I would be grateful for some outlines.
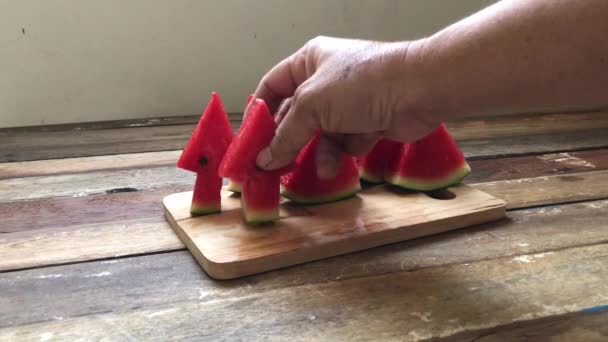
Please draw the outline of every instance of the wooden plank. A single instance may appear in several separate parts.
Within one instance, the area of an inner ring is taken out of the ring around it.
[[[88,172],[132,169],[151,168],[162,166],[174,166],[182,151],[163,151],[161,152],[138,153],[72,158],[56,159],[22,162],[4,163],[0,163],[0,179],[19,178],[51,175],[81,173]]]
[[[566,153],[558,153],[535,156],[525,156],[496,159],[477,159],[469,161],[474,172],[466,178],[470,181],[484,181],[531,177],[546,175],[571,173],[575,172],[608,169],[608,149],[601,149]],[[81,173],[95,171],[122,170],[130,168],[150,168],[175,165],[181,151],[163,151],[114,155],[44,160],[24,162],[0,163],[0,179],[17,178],[62,174],[67,173]]]
[[[196,124],[201,116],[198,115],[185,115],[181,116],[171,116],[151,118],[116,120],[87,122],[63,124],[45,125],[0,128],[0,137],[16,135],[32,132],[38,133],[43,132],[74,131],[97,130],[123,128],[145,127],[160,126],[175,125]],[[228,116],[235,119],[241,118],[242,114],[233,113]]]
[[[608,198],[608,171],[594,171],[567,175],[562,175],[532,178],[528,178],[471,184],[476,188],[498,197],[506,201],[510,209],[534,206],[544,205],[556,197],[560,198],[560,202],[570,202]]]
[[[167,186],[192,186],[194,182],[194,174],[177,168],[173,166],[142,169],[133,169],[95,172],[8,179],[0,180],[0,193],[4,194],[0,199],[0,203],[55,197],[85,196],[116,191],[128,190],[132,191],[161,188]],[[574,177],[568,177],[548,176],[545,182],[553,185],[546,191],[552,191],[556,190],[562,193],[566,191],[581,192],[577,187],[581,179]],[[590,180],[582,183],[591,182],[586,193],[594,194],[592,198],[601,198],[606,195],[605,188],[601,183],[597,189],[593,182],[605,179],[604,171],[596,171],[595,174],[589,173]],[[485,186],[484,191],[492,191],[492,184]],[[513,191],[519,191],[517,187],[513,187]],[[517,184],[514,180],[510,185]],[[582,178],[587,179],[584,173]],[[522,179],[519,183],[526,182]]]
[[[0,232],[9,232],[30,229],[79,225],[162,216],[161,199],[168,194],[191,190],[192,183],[180,185],[171,184],[175,181],[169,177],[161,177],[165,185],[152,190],[138,191],[115,192],[108,194],[92,194],[81,197],[51,198],[32,199],[28,201],[8,202],[0,203],[0,222],[3,222]],[[476,160],[471,162],[473,173],[467,177],[466,182],[471,183],[524,178],[531,178],[555,174],[568,174],[583,171],[608,169],[608,150],[578,152],[569,154],[565,153],[536,156],[514,157],[502,159]],[[22,175],[30,170],[48,170],[53,173],[52,164],[44,164],[49,161],[36,161],[19,164],[37,163],[37,167],[33,168],[24,167],[15,171]],[[91,177],[89,182],[95,182],[105,177]],[[64,169],[76,164],[70,163],[59,166]],[[108,161],[107,165],[100,165],[100,168],[110,168],[112,164]],[[92,159],[107,157],[88,157]],[[144,163],[153,161],[143,159]],[[0,164],[0,168],[9,164]],[[134,161],[142,159],[136,157]],[[78,163],[83,166],[87,163]],[[149,155],[154,153],[140,154]]]
[[[195,125],[170,125],[164,126],[141,127],[97,130],[44,132],[27,132],[17,135],[12,134],[0,137],[0,143],[4,146],[0,154],[0,162],[9,162],[48,159],[53,159],[100,155],[108,155],[141,152],[166,151],[182,149],[190,137]]]
[[[60,227],[67,229],[72,226],[139,219],[155,218],[159,221],[165,221],[162,204],[162,198],[173,193],[191,190],[193,185],[169,185],[152,190],[117,192],[106,194],[98,194],[80,197],[50,198],[45,198],[27,201],[9,202],[0,203],[0,233],[7,233],[27,230]]]
[[[39,133],[44,132],[101,130],[124,128],[147,127],[175,125],[195,125],[199,120],[201,115],[183,115],[179,116],[171,116],[148,118],[102,121],[98,121],[74,123],[47,125],[25,126],[18,127],[0,128],[0,137],[18,135],[26,133]],[[242,113],[228,113],[229,120],[232,122],[240,122],[243,115]]]
[[[150,341],[172,339],[221,340],[274,339],[307,340],[316,339],[333,340],[371,340],[379,338],[412,341],[439,336],[449,336],[466,330],[488,328],[516,321],[522,321],[571,312],[605,303],[608,287],[608,245],[604,244],[569,249],[536,255],[533,262],[523,262],[521,257],[511,257],[440,267],[353,278],[316,284],[287,287],[264,291],[254,291],[240,287],[245,294],[224,299],[210,300],[201,299],[124,311],[111,312],[0,329],[0,340],[31,340],[42,335],[57,339],[75,339],[79,338],[121,340],[126,339]]]
[[[555,151],[569,151],[590,148],[608,147],[608,139],[606,135],[608,128],[608,112],[595,112],[593,113],[531,114],[468,120],[464,122],[451,123],[450,128],[468,156],[478,158],[495,155],[520,154],[535,152],[534,146],[540,144],[542,152]],[[127,153],[175,150],[183,148],[193,128],[193,124],[118,128],[98,130],[76,130],[39,132],[35,131],[11,130],[0,131],[0,142],[4,148],[0,155],[0,161],[19,161]],[[239,126],[239,121],[232,121],[235,127]]]
[[[548,341],[578,341],[601,342],[608,340],[608,309],[596,312],[579,312],[504,325],[488,329],[463,332],[446,338],[434,338],[427,341],[432,342],[468,342],[472,341],[487,342],[512,341],[537,342]]]
[[[51,228],[7,234],[0,234],[0,255],[3,259],[0,263],[0,271],[12,270],[45,265],[55,265],[86,260],[92,260],[166,251],[181,250],[184,246],[172,230],[167,222],[157,219],[140,219],[138,220],[109,222],[102,225],[90,225],[74,226],[67,230],[63,228]]]
[[[524,136],[517,136],[474,140],[458,141],[459,146],[468,159],[478,159],[504,157],[534,154],[539,154],[559,152],[569,152],[592,149],[599,149],[608,147],[608,129],[596,129],[594,130],[549,134],[544,134]]]
[[[188,212],[192,197],[191,193],[180,193],[167,196],[163,201],[168,219],[175,231],[208,274],[217,279],[231,279],[393,243],[445,232],[501,219],[505,216],[505,202],[487,194],[464,185],[457,185],[445,191],[454,197],[438,200],[421,193],[397,191],[389,191],[388,187],[378,186],[367,189],[348,199],[319,206],[296,206],[286,203],[281,205],[281,218],[268,227],[253,227],[243,221],[240,208],[217,215],[190,217]]]
[[[567,153],[559,153],[529,156],[512,157],[496,159],[474,160],[469,161],[473,171],[466,179],[467,183],[485,182],[512,179],[540,177],[541,176],[562,175],[586,171],[598,171],[608,169],[608,149],[596,150]]]
[[[545,134],[555,134],[579,131],[585,131],[608,128],[608,111],[597,111],[599,112],[577,113],[559,113],[502,115],[492,117],[476,118],[455,122],[447,123],[452,134],[456,139],[461,141],[470,140],[480,140],[494,138],[518,137]]]
[[[168,185],[185,185],[194,186],[195,174],[172,166],[164,167],[93,172],[85,173],[19,178],[0,180],[0,191],[3,195],[0,202],[7,202],[52,197],[80,197],[95,194],[106,193],[116,191],[133,191],[158,188]]]
[[[210,301],[294,286],[299,286],[399,272],[407,272],[454,264],[464,268],[473,261],[504,257],[524,266],[535,262],[545,254],[579,246],[586,246],[608,242],[608,231],[604,229],[608,214],[608,201],[592,202],[509,212],[509,219],[495,224],[488,224],[465,231],[458,231],[377,248],[236,280],[219,282],[209,279],[188,252],[178,252],[43,268],[0,274],[0,308],[0,327],[85,315],[109,311],[119,311],[191,300]],[[122,248],[133,243],[131,234],[114,234],[115,253],[120,253]],[[20,256],[28,256],[28,251],[21,250]],[[104,239],[88,243],[104,244]]]
[[[156,245],[171,238],[165,235],[173,235],[168,229],[161,214],[161,199],[167,192],[155,191],[154,192],[124,193],[78,198],[56,199],[38,207],[30,202],[12,203],[0,208],[0,219],[7,218],[1,229],[10,233],[0,234],[4,246],[18,246],[18,248],[9,248],[0,253],[0,270],[33,267],[68,262],[73,262],[109,257],[119,254],[124,255],[129,253],[138,254],[162,250]],[[511,207],[520,208],[526,205],[553,205],[561,203],[607,197],[605,181],[608,171],[580,173],[575,176],[582,179],[574,182],[563,182],[558,176],[531,178],[521,182],[505,181],[492,182],[490,186],[483,183],[476,185],[497,197],[506,199]],[[154,219],[149,234],[143,235],[126,229],[117,237],[115,229],[108,229],[106,234],[106,227],[128,226],[141,221],[151,222],[148,218]],[[54,252],[49,248],[48,236],[63,236],[62,246],[90,241],[80,249],[65,252],[61,250]],[[97,245],[107,246],[104,255],[97,252]],[[137,249],[130,248],[130,240],[138,240]],[[234,199],[233,207],[238,207],[238,200]],[[88,252],[91,247],[95,252]]]

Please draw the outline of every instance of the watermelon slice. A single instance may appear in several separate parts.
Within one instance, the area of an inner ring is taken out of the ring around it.
[[[228,182],[227,189],[228,190],[235,193],[240,193],[242,189],[242,186],[243,180],[236,177],[230,177]],[[246,110],[247,107],[251,101],[253,97],[253,93],[247,98],[244,110]],[[235,138],[240,134],[242,126],[239,129]]]
[[[402,143],[388,139],[381,139],[367,155],[357,158],[359,169],[359,174],[361,178],[371,183],[382,183],[384,180],[384,175],[388,165],[391,161],[399,158],[402,147]]]
[[[390,183],[408,189],[422,191],[431,191],[447,187],[460,182],[471,170],[462,153],[443,123],[438,128],[422,139],[404,146],[401,157],[398,162],[392,163],[388,166],[386,180]]]
[[[276,221],[279,217],[280,189],[280,176],[275,173],[262,171],[255,171],[246,177],[242,189],[241,200],[244,217],[247,223],[255,224]]]
[[[232,129],[227,115],[218,94],[214,92],[197,125],[190,139],[177,162],[177,166],[183,169],[197,173],[190,213],[194,215],[202,215],[221,212],[221,200],[220,193],[223,179],[218,175],[218,167],[232,139]]]
[[[309,143],[305,146],[296,159],[295,168],[290,172],[281,177],[282,191],[282,195],[296,203],[309,204],[316,204],[330,202],[340,200],[351,196],[361,190],[357,165],[354,157],[348,155],[344,155],[341,160],[340,168],[337,175],[334,179],[324,180],[319,178],[317,174],[316,161],[316,153],[321,133],[317,133]]]
[[[252,105],[247,117],[243,123],[238,136],[228,148],[220,165],[219,174],[223,177],[230,177],[243,180],[243,186],[241,199],[245,220],[250,223],[259,223],[272,221],[279,218],[279,204],[280,200],[279,189],[281,170],[263,171],[257,168],[256,163],[257,156],[262,149],[270,144],[277,126],[274,119],[264,101],[257,98]]]

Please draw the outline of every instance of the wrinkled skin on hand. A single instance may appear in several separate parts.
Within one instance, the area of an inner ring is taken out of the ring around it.
[[[278,169],[290,163],[319,128],[324,134],[319,145],[317,160],[319,177],[327,178],[334,177],[341,154],[361,155],[368,152],[381,137],[402,141],[416,140],[429,132],[439,123],[439,119],[427,115],[422,111],[414,110],[411,103],[416,96],[408,87],[408,64],[413,44],[409,42],[389,43],[323,37],[319,37],[310,41],[298,51],[281,62],[263,77],[255,93],[255,97],[264,99],[273,111],[277,111],[278,128],[274,139],[269,147],[261,152],[257,161],[259,166],[265,169]]]

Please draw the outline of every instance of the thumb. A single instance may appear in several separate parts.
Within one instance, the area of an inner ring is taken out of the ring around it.
[[[313,136],[319,127],[317,117],[309,106],[305,106],[302,102],[295,98],[284,118],[280,123],[277,129],[275,136],[269,146],[262,150],[257,157],[257,166],[266,170],[275,170],[286,166],[293,162],[302,148],[304,147]]]

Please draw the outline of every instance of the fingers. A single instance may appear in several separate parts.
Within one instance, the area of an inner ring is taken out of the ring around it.
[[[317,147],[316,160],[316,164],[317,174],[320,179],[331,179],[335,178],[339,170],[341,160],[343,152],[340,143],[335,140],[330,136],[322,134]]]
[[[353,156],[360,156],[365,154],[371,151],[380,138],[380,135],[376,133],[366,133],[364,134],[351,134],[343,136],[343,142],[342,144],[344,152]]]
[[[317,175],[322,179],[331,179],[335,177],[339,171],[342,158],[344,154],[355,156],[363,155],[371,151],[380,138],[379,134],[371,133],[369,134],[339,135],[333,134],[323,134],[320,139],[316,155]]]
[[[275,122],[276,122],[278,126],[283,120],[285,116],[289,110],[291,106],[293,101],[292,98],[286,98],[281,104],[275,116]]]
[[[318,120],[312,107],[308,105],[309,101],[294,99],[283,119],[278,127],[274,138],[269,146],[261,151],[257,158],[257,163],[258,167],[268,170],[275,170],[289,165],[297,156],[299,152],[313,136],[319,127]]]
[[[268,72],[261,80],[254,94],[256,98],[264,100],[272,112],[276,111],[283,99],[292,97],[296,90],[314,71],[314,66],[308,65],[309,70],[307,70],[308,50],[308,44],[298,51],[279,63]]]

